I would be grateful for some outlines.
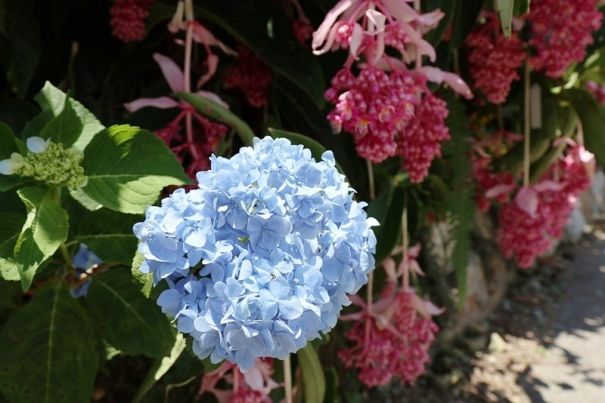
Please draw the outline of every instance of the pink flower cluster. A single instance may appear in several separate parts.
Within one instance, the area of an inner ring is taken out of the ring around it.
[[[373,1],[367,0],[341,0],[330,11],[313,36],[312,45],[315,55],[346,48],[349,54],[344,66],[333,79],[331,88],[326,92],[326,99],[335,106],[327,117],[336,132],[343,130],[353,135],[358,155],[377,164],[392,156],[403,156],[403,166],[408,171],[413,182],[421,182],[426,176],[433,159],[441,155],[440,143],[450,137],[444,122],[447,115],[446,104],[432,94],[426,85],[427,80],[440,84],[445,82],[454,90],[468,98],[472,97],[470,90],[458,76],[432,67],[422,67],[422,59],[425,55],[429,60],[435,61],[435,49],[423,39],[423,35],[438,24],[443,15],[439,9],[423,14],[412,7],[410,1],[390,0]],[[386,54],[386,47],[392,49],[399,59]],[[357,76],[351,71],[355,62],[360,71]],[[410,70],[408,64],[414,63],[416,69]]]
[[[229,89],[236,89],[242,92],[251,106],[259,108],[267,105],[268,94],[272,79],[272,74],[268,67],[255,55],[247,48],[240,46],[238,49],[238,56],[234,64],[227,69],[224,75],[223,80],[224,86]]]
[[[397,70],[386,72],[376,67],[367,66],[360,71],[357,77],[352,73],[350,69],[344,68],[337,73],[332,80],[330,89],[326,92],[326,99],[336,106],[329,114],[328,118],[335,132],[339,132],[343,129],[353,135],[359,155],[376,163],[395,155],[397,146],[396,136],[401,134],[407,124],[414,117],[414,105],[418,102],[419,94],[419,89],[413,77],[407,70]]]
[[[555,240],[561,237],[565,226],[580,194],[590,186],[590,172],[593,167],[593,156],[582,147],[573,145],[568,151],[564,157],[553,165],[539,182],[529,187],[522,188],[518,191],[514,201],[508,203],[502,207],[499,213],[500,228],[497,237],[497,241],[504,256],[515,259],[521,268],[528,268],[532,265],[537,257],[547,252],[552,246]]]
[[[110,24],[112,31],[112,35],[118,39],[124,42],[140,41],[146,36],[146,20],[149,15],[150,8],[151,8],[155,0],[115,0],[110,9]]]
[[[198,399],[205,393],[209,393],[213,395],[219,403],[271,403],[270,393],[274,389],[280,386],[272,377],[273,372],[271,359],[257,359],[254,366],[245,373],[241,373],[238,367],[234,364],[226,361],[213,371],[204,374],[198,395]],[[231,389],[224,389],[225,383],[233,385]]]
[[[529,42],[535,49],[536,54],[530,60],[531,65],[538,71],[545,71],[548,76],[555,78],[561,77],[572,63],[580,61],[584,59],[587,46],[593,43],[592,33],[600,28],[603,16],[598,7],[598,0],[532,0],[530,12],[526,18],[529,23],[531,38]]]
[[[470,74],[475,88],[479,89],[491,103],[500,104],[506,101],[512,82],[520,78],[517,70],[523,63],[525,59],[524,45],[515,32],[508,38],[503,35],[498,18],[493,14],[486,14],[486,22],[475,29],[467,38],[465,44],[468,51],[468,61]]]
[[[397,139],[398,145],[397,154],[403,158],[403,165],[408,173],[412,183],[419,183],[427,176],[433,159],[441,157],[441,142],[450,139],[450,133],[445,121],[449,113],[446,102],[435,96],[426,88],[423,96],[415,109],[415,113]]]
[[[438,330],[437,326],[428,314],[419,312],[417,303],[422,302],[412,289],[403,289],[395,292],[394,287],[387,287],[380,301],[375,304],[376,312],[383,310],[378,314],[369,314],[367,309],[363,311],[353,327],[344,335],[355,346],[341,351],[337,354],[346,368],[355,368],[359,370],[359,379],[369,387],[386,385],[395,377],[406,383],[412,383],[425,372],[425,366],[431,360],[428,352]]]

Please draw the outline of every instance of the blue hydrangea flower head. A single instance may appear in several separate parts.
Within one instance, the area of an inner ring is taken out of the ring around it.
[[[245,147],[229,159],[212,156],[210,171],[197,173],[199,188],[187,192],[180,188],[156,206],[149,207],[144,221],[133,226],[139,242],[139,251],[145,257],[140,271],[152,274],[155,283],[165,281],[170,287],[159,296],[158,303],[164,312],[174,318],[179,331],[192,336],[194,352],[201,358],[209,357],[215,363],[227,359],[238,364],[244,370],[251,367],[257,357],[284,358],[334,326],[342,308],[350,303],[347,294],[356,293],[367,281],[367,275],[374,267],[375,237],[371,227],[379,224],[372,218],[368,218],[364,210],[365,203],[353,200],[354,191],[337,169],[331,151],[324,152],[320,161],[315,161],[308,149],[284,139],[263,138],[254,140],[254,147]]]

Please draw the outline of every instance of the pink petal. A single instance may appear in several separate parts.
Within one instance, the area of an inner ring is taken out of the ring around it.
[[[534,186],[535,191],[539,192],[548,191],[557,191],[562,190],[565,186],[564,184],[550,180],[545,180],[540,182],[535,185]]]
[[[209,81],[216,72],[219,60],[218,56],[213,54],[208,54],[207,59],[207,72],[198,80],[197,87],[199,88],[204,85],[208,81]]]
[[[263,381],[263,376],[260,370],[256,367],[252,367],[247,371],[243,374],[244,379],[246,383],[251,389],[255,390],[262,391],[264,386]]]
[[[224,53],[232,55],[236,55],[238,53],[233,50],[217,39],[209,30],[204,27],[198,22],[194,22],[193,29],[193,41],[209,46],[216,46],[220,48]]]
[[[444,82],[454,91],[468,99],[472,98],[473,94],[467,84],[457,75],[453,73],[443,71],[437,68],[430,66],[426,66],[421,68],[428,80],[436,83],[440,84]]]
[[[594,162],[595,158],[594,154],[585,149],[582,145],[579,152],[580,160],[584,163],[590,163]]]
[[[373,56],[372,58],[374,63],[381,59],[384,53],[385,43],[385,26],[386,16],[383,14],[374,10],[367,10],[366,13],[368,20],[373,24],[371,32],[376,35],[375,47],[373,50]]]
[[[421,55],[427,55],[432,62],[435,62],[436,56],[435,49],[426,41],[422,38],[421,34],[409,25],[405,23],[401,23],[400,26],[403,29],[410,39],[411,43],[416,47],[418,53],[415,57],[421,57]]]
[[[160,67],[165,78],[170,87],[173,92],[182,92],[184,89],[184,77],[183,73],[181,69],[174,61],[167,57],[158,53],[154,53],[153,57]]]
[[[421,245],[418,243],[408,249],[408,257],[411,258],[417,258],[419,255],[421,249]]]
[[[357,306],[364,307],[365,309],[366,304],[365,302],[360,296],[356,295],[350,295],[349,298],[353,304]]]
[[[341,0],[327,13],[323,22],[313,34],[312,48],[314,54],[318,55],[327,52],[329,48],[324,47],[319,49],[326,40],[331,29],[340,15],[348,9],[352,7],[354,3],[359,3],[360,0]]]
[[[130,112],[134,112],[142,108],[147,107],[152,107],[164,109],[178,107],[179,103],[171,98],[167,97],[160,97],[158,98],[140,98],[129,103],[124,104],[125,108]]]
[[[349,46],[350,54],[357,59],[358,55],[359,49],[363,41],[364,32],[361,26],[357,23],[355,23],[351,37],[349,42]]]
[[[439,9],[436,9],[431,12],[420,15],[419,19],[418,19],[420,23],[424,25],[427,29],[431,29],[437,26],[440,20],[444,17],[444,13]]]
[[[517,194],[515,201],[518,207],[522,210],[526,212],[530,217],[534,218],[537,210],[538,204],[538,197],[536,191],[530,187],[522,187]]]
[[[501,184],[495,186],[491,188],[485,193],[485,197],[488,198],[496,198],[501,195],[508,193],[514,190],[515,185],[505,184]]]
[[[411,22],[419,18],[419,14],[410,6],[401,0],[382,0],[384,8],[385,14],[389,15],[406,24]]]
[[[397,281],[397,275],[395,267],[396,265],[395,261],[392,258],[388,257],[383,261],[382,265],[387,275],[388,281],[396,283]]]
[[[179,1],[174,15],[173,16],[170,23],[168,25],[168,30],[173,33],[177,32],[185,29],[184,18],[184,3],[181,1]]]

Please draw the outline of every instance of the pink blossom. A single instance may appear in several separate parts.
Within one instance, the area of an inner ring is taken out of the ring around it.
[[[506,101],[512,83],[520,78],[517,70],[521,67],[525,59],[524,45],[515,31],[508,38],[503,35],[498,18],[491,12],[486,16],[486,22],[477,27],[467,38],[465,44],[468,50],[468,60],[470,73],[475,88],[479,89],[491,103],[500,104]]]
[[[155,0],[115,0],[110,8],[110,23],[112,30],[112,35],[124,42],[142,41],[146,34],[146,20],[149,15],[149,11]]]
[[[151,107],[165,109],[179,108],[180,112],[168,125],[157,131],[156,135],[162,139],[172,150],[186,168],[188,175],[193,178],[198,171],[205,170],[209,167],[209,158],[211,154],[218,145],[221,139],[228,131],[228,127],[222,124],[211,121],[185,102],[176,100],[167,96],[155,98],[141,98],[125,104],[127,111],[134,112],[145,107]],[[179,66],[166,56],[156,53],[153,57],[160,67],[167,82],[172,91],[176,93],[184,91],[184,75]],[[195,124],[192,129],[192,141],[188,140],[181,132],[182,123],[187,115],[192,116]],[[197,95],[207,98],[226,107],[228,106],[215,94],[204,91],[196,91]]]
[[[530,60],[531,65],[538,71],[545,71],[548,76],[555,78],[561,77],[572,63],[579,62],[584,59],[587,46],[593,43],[592,33],[600,29],[603,17],[599,9],[597,0],[532,0],[530,11],[527,17],[530,29],[530,43],[535,49],[535,55]]]
[[[272,74],[268,67],[255,55],[247,48],[240,46],[238,49],[238,57],[234,64],[228,68],[223,77],[224,86],[229,89],[236,89],[242,92],[245,96],[247,101],[251,106],[259,108],[267,104],[269,90],[272,80]]]

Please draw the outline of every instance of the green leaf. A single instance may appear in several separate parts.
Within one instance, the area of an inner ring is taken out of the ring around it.
[[[19,152],[15,137],[10,127],[0,121],[0,161],[9,158],[13,152]],[[0,192],[3,192],[21,184],[27,180],[15,175],[9,175],[9,176],[0,174]]]
[[[151,273],[141,273],[140,268],[145,259],[143,255],[137,251],[134,256],[132,260],[131,267],[131,274],[138,284],[141,291],[148,299],[153,291],[153,277]]]
[[[154,301],[147,299],[141,292],[134,281],[128,269],[122,267],[109,270],[94,277],[86,301],[86,307],[99,333],[110,345],[127,354],[144,354],[148,356],[161,358],[170,351],[175,341],[175,335],[167,317],[161,311]]]
[[[190,93],[178,93],[177,96],[197,109],[201,114],[213,120],[224,123],[236,131],[244,144],[251,145],[254,138],[254,133],[250,127],[243,120],[221,105],[205,97]]]
[[[497,9],[503,32],[506,37],[510,37],[512,30],[512,26],[511,28],[515,0],[496,0]]]
[[[9,281],[20,281],[19,269],[19,265],[13,261],[8,259],[2,258],[0,256],[0,278]]]
[[[128,215],[119,213],[106,209],[101,209],[95,212],[91,212],[83,208],[79,204],[73,203],[68,207],[68,212],[71,217],[77,217],[70,227],[70,239],[85,244],[94,251],[97,256],[106,263],[119,263],[130,265],[136,250],[137,244],[137,240],[132,231],[133,225],[140,220],[140,216]]]
[[[560,92],[561,97],[569,102],[574,109],[581,122],[584,135],[585,147],[594,154],[600,166],[605,164],[605,107],[598,103],[595,97],[587,91],[580,89],[571,89]]]
[[[0,227],[0,256],[5,257],[13,256],[14,247],[23,226],[25,219],[23,215],[12,213],[0,213],[0,223],[3,223]]]
[[[61,283],[56,283],[50,287],[37,292],[33,300],[8,321],[0,333],[0,389],[10,402],[61,403],[69,403],[90,402],[97,366],[96,339],[89,319],[77,300],[73,299]]]
[[[453,222],[452,237],[454,242],[451,259],[455,274],[458,292],[458,301],[462,304],[465,300],[467,285],[467,271],[471,246],[471,234],[475,204],[472,191],[473,184],[469,179],[472,175],[469,159],[472,133],[464,107],[459,99],[451,95],[447,98],[449,113],[446,123],[450,130],[451,140],[446,150],[448,156],[451,160],[451,169],[452,175],[451,184],[452,188],[447,199],[447,207]]]
[[[326,391],[323,403],[334,403],[339,401],[338,394],[339,380],[338,373],[334,367],[330,367],[325,371],[326,387]]]
[[[305,347],[298,351],[297,355],[302,374],[304,399],[305,403],[323,403],[326,389],[326,385],[324,373],[316,351],[309,342]]]
[[[42,117],[37,124],[37,129],[41,129],[53,117],[57,117],[64,111],[66,102],[70,104],[71,109],[78,117],[82,126],[81,131],[77,139],[72,146],[78,150],[83,151],[97,133],[105,128],[94,115],[79,102],[71,98],[67,99],[67,95],[47,81],[41,91],[36,95],[35,99],[42,109]],[[31,128],[26,127],[25,131],[29,135],[37,135],[31,132]]]
[[[156,359],[145,377],[132,401],[134,403],[142,402],[145,395],[153,386],[158,381],[169,371],[181,355],[185,349],[187,344],[183,335],[179,333],[176,338],[176,340],[169,354],[161,359]]]
[[[514,8],[513,13],[515,17],[519,17],[525,14],[529,11],[530,7],[531,0],[514,0]]]
[[[377,239],[376,253],[375,257],[377,265],[381,263],[392,251],[400,238],[401,230],[401,219],[405,203],[405,192],[402,188],[391,186],[374,200],[370,202],[367,210],[368,216],[376,218],[381,225],[373,229]]]
[[[15,261],[22,266],[21,277],[21,284],[24,291],[29,288],[37,270],[44,261],[51,256],[66,239],[68,230],[68,217],[66,212],[54,199],[51,191],[36,187],[29,187],[19,190],[18,194],[25,206],[28,214],[24,225],[15,245],[14,254]]]
[[[475,23],[483,7],[485,0],[461,0],[456,3],[456,7],[452,27],[452,36],[450,44],[452,49],[458,49],[464,42],[469,33],[471,32],[475,25]]]
[[[57,116],[48,121],[38,136],[47,139],[51,139],[57,143],[61,143],[67,147],[71,146],[77,141],[81,134],[83,129],[83,124],[73,108],[69,98],[66,95],[63,110]]]
[[[88,184],[81,190],[93,200],[110,209],[126,213],[143,213],[147,207],[155,202],[164,187],[170,185],[182,185],[189,181],[175,157],[161,140],[148,131],[127,125],[121,125],[107,128],[95,136],[86,149],[83,164],[84,171],[88,178]]]

